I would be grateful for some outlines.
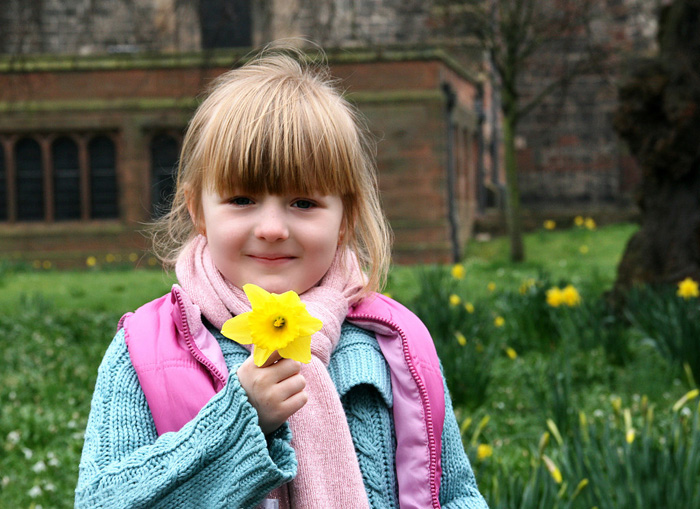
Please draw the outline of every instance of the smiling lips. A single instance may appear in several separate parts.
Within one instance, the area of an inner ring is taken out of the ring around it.
[[[251,259],[257,262],[267,265],[280,265],[293,260],[297,257],[294,256],[286,255],[248,255]]]

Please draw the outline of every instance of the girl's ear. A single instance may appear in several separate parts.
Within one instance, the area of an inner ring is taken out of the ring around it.
[[[196,200],[193,192],[190,188],[186,188],[184,192],[188,211],[196,232],[206,236],[206,229],[201,220],[200,221],[201,211],[201,200]]]

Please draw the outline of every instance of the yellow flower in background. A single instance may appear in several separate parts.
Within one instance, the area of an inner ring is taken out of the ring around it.
[[[574,218],[574,222],[576,226],[583,226],[584,222],[584,218],[581,216],[577,216]]]
[[[128,259],[129,257],[129,261],[132,262],[132,263],[137,261],[138,260],[138,256],[137,253],[130,253]]]
[[[568,306],[573,307],[578,306],[581,302],[581,298],[576,288],[571,285],[567,285],[564,289],[561,290],[561,294],[562,302]]]
[[[528,278],[522,283],[519,289],[519,293],[524,296],[528,291],[531,288],[536,285],[536,281],[532,278]]]
[[[494,320],[494,325],[499,328],[504,326],[505,324],[505,319],[501,316],[496,316]]]
[[[252,306],[252,311],[241,314],[225,322],[221,331],[223,335],[241,344],[254,344],[253,357],[256,366],[262,366],[275,350],[283,357],[307,363],[311,360],[310,344],[312,335],[321,329],[322,322],[308,313],[305,305],[293,290],[280,295],[268,292],[254,284],[245,284],[243,288]]]
[[[562,475],[560,471],[556,465],[547,455],[543,455],[542,458],[544,462],[547,469],[554,480],[557,484],[561,484],[563,479],[562,480]]]
[[[493,455],[493,447],[487,444],[479,444],[477,448],[477,460],[481,461],[490,457]]]
[[[674,412],[678,412],[687,402],[696,398],[700,395],[700,390],[694,389],[689,391],[675,403],[673,407],[672,407]]]
[[[93,267],[97,264],[97,260],[95,256],[88,256],[86,260],[86,265],[89,267]]]
[[[467,341],[464,335],[459,331],[457,331],[456,333],[455,331],[455,336],[460,346],[466,346],[467,342]]]
[[[579,252],[582,254],[587,254],[589,251],[589,249],[587,245],[583,245],[579,247]]]
[[[505,350],[506,354],[511,360],[515,360],[517,357],[517,352],[511,347],[507,347]]]
[[[43,269],[47,270],[51,268],[52,266],[52,262],[48,260],[46,260],[42,262],[42,265]]]
[[[554,230],[556,227],[556,222],[552,220],[545,220],[543,224],[543,227],[547,230]]]
[[[691,278],[687,277],[678,283],[677,295],[685,299],[696,298],[700,296],[700,292],[698,287],[698,283]]]
[[[561,289],[557,287],[552,287],[546,291],[546,300],[548,305],[555,308],[560,306],[563,302],[563,298]]]
[[[589,217],[585,219],[584,224],[585,228],[589,230],[595,230],[597,225],[593,218]]]
[[[115,262],[116,259],[114,255],[110,253],[105,256],[105,259],[107,263],[111,263]]]
[[[458,280],[463,280],[466,274],[466,271],[463,265],[461,264],[455,264],[454,266],[453,264],[451,271],[452,277]]]
[[[488,291],[491,292],[495,291],[496,287],[496,284],[493,282],[489,282],[487,286]]]
[[[451,294],[449,297],[449,302],[451,306],[458,306],[461,302],[461,298],[457,295],[455,294]]]
[[[627,443],[630,444],[634,442],[636,434],[635,430],[633,428],[629,428],[626,432],[625,438]]]
[[[385,292],[381,295],[383,295],[388,298],[393,298],[391,293],[389,292]]]
[[[475,310],[474,306],[471,302],[467,302],[464,306],[466,311],[470,314],[473,314]]]

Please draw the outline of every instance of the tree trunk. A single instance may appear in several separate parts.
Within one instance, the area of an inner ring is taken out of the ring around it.
[[[659,57],[638,62],[631,78],[620,88],[620,104],[615,119],[615,127],[641,166],[643,178],[639,198],[642,215],[641,228],[629,241],[620,264],[613,294],[619,300],[630,287],[639,284],[675,283],[688,276],[700,282],[700,9],[693,0],[677,0],[662,11],[659,40]]]
[[[506,219],[511,251],[511,261],[516,262],[520,262],[524,260],[525,255],[522,234],[520,197],[518,181],[515,141],[515,133],[516,123],[514,115],[507,113],[504,117],[504,149],[505,155],[504,160],[506,175]]]

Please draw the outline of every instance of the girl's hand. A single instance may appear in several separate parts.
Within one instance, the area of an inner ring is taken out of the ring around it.
[[[293,414],[306,404],[308,396],[304,390],[306,383],[304,378],[300,373],[301,363],[288,359],[281,358],[276,351],[261,368],[254,365],[252,354],[236,371],[241,385],[245,391],[251,404],[257,410],[260,426],[265,436],[277,429]]]

